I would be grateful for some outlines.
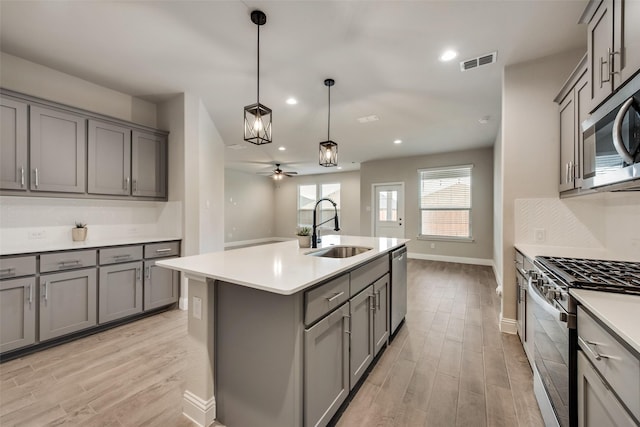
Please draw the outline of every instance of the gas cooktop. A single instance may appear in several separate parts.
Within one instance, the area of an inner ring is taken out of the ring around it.
[[[640,262],[630,262],[554,257],[536,257],[536,263],[568,287],[623,293],[640,294]]]

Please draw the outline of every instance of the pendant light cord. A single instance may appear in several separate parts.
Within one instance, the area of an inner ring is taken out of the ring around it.
[[[330,141],[330,119],[331,111],[330,113],[331,107],[330,94],[330,90],[331,86],[328,86],[328,122],[327,141]]]
[[[257,25],[257,102],[259,105],[259,89],[260,85],[259,81],[260,71],[260,33],[259,28],[260,30],[260,25]]]

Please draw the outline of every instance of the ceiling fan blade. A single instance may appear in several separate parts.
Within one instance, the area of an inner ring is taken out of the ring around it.
[[[257,176],[258,175],[270,176],[273,175],[273,171],[269,171],[267,172],[256,172]]]
[[[286,173],[284,174],[292,175],[296,175],[299,173],[291,171],[287,171],[283,173]]]

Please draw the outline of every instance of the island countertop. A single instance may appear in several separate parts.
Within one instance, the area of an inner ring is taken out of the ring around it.
[[[298,248],[298,242],[293,240],[277,243],[184,257],[163,261],[158,261],[156,265],[184,272],[192,275],[219,280],[283,295],[291,295],[355,267],[403,245],[410,239],[364,237],[356,236],[326,235],[322,237],[322,242],[318,245],[318,249],[333,246],[364,246],[372,249],[361,254],[346,258],[328,258],[308,255],[306,254],[317,249]]]

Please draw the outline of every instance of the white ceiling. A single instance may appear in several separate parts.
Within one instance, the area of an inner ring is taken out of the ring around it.
[[[284,163],[283,169],[305,173],[333,172],[337,169],[317,166],[318,143],[327,137],[327,90],[322,81],[333,77],[337,82],[331,90],[331,139],[339,143],[339,162],[345,171],[358,169],[361,161],[450,151],[493,145],[500,122],[502,67],[586,45],[586,27],[576,24],[587,0],[529,1],[185,1],[0,1],[0,43],[3,51],[144,99],[160,101],[176,93],[189,92],[203,99],[226,145],[243,144],[247,149],[225,151],[227,167],[248,171],[267,170],[272,163]],[[250,12],[258,7],[267,14],[267,24],[261,28],[261,102],[273,109],[273,144],[258,147],[242,141],[242,107],[256,102],[256,27],[249,19]],[[498,50],[498,63],[462,73],[458,61]],[[453,62],[443,63],[437,59],[445,48],[455,48],[460,54]],[[377,114],[379,121],[362,124],[356,118]],[[284,102],[291,95],[300,102],[292,107]],[[490,116],[488,124],[479,124],[479,118]],[[394,139],[404,140],[400,145],[393,144]]]

